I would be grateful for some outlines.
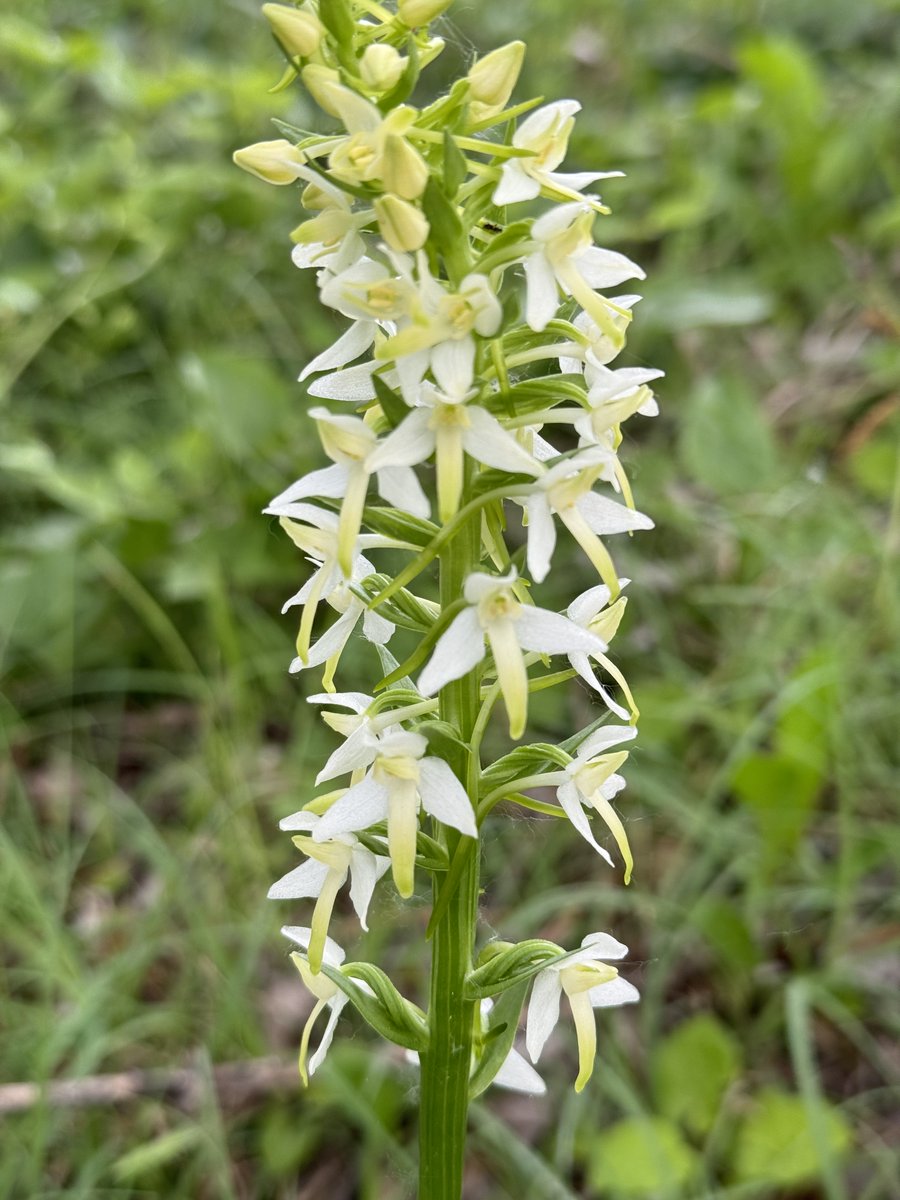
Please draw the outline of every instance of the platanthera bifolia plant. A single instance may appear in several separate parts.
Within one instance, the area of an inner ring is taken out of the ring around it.
[[[316,1000],[299,1048],[304,1082],[322,1062],[346,1003],[420,1064],[420,1196],[425,1200],[459,1200],[469,1102],[492,1083],[538,1095],[545,1087],[535,1068],[566,999],[579,1045],[578,1091],[591,1077],[596,1053],[596,1009],[635,1002],[639,993],[616,969],[628,949],[607,932],[593,932],[574,950],[538,938],[514,944],[490,938],[477,950],[481,836],[502,802],[567,820],[609,868],[617,864],[596,836],[607,827],[628,881],[633,857],[614,806],[639,715],[626,681],[607,654],[627,604],[607,540],[652,526],[635,507],[619,454],[625,420],[654,414],[653,369],[610,366],[624,345],[637,295],[608,293],[644,273],[623,254],[594,244],[596,220],[609,211],[590,187],[620,172],[561,172],[579,105],[575,100],[510,102],[526,49],[515,41],[476,60],[446,93],[418,107],[408,101],[445,44],[428,29],[448,0],[400,0],[395,10],[373,0],[310,0],[299,7],[267,3],[262,9],[288,62],[283,83],[301,82],[335,132],[317,135],[279,123],[283,137],[237,151],[236,163],[269,184],[297,185],[305,216],[292,233],[294,266],[315,272],[321,303],[348,319],[346,330],[301,372],[316,405],[309,410],[329,463],[292,483],[267,506],[312,571],[284,609],[300,611],[293,672],[321,671],[323,691],[308,698],[341,741],[317,774],[324,792],[281,822],[304,859],[270,889],[270,897],[311,903],[309,925],[284,927],[301,979]],[[350,961],[328,934],[333,905],[344,886],[364,929],[374,889],[391,886],[406,901],[428,877],[433,894],[427,1010],[402,996],[378,965]],[[576,675],[597,694],[599,718],[560,744],[524,743],[530,693],[566,685]],[[542,606],[539,588],[551,570],[560,525],[577,543],[600,578],[561,613]],[[372,670],[370,693],[335,691],[342,652],[354,633],[367,640]],[[481,743],[501,701],[514,749],[486,762]],[[398,629],[413,647],[400,663],[388,647]],[[513,1046],[525,1005],[527,1061]],[[381,551],[402,567],[392,576],[375,567]],[[327,1022],[311,1055],[311,1034],[321,1015]],[[424,595],[437,572],[437,600]]]

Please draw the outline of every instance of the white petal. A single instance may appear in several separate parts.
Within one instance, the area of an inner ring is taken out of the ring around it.
[[[390,622],[372,610],[365,609],[363,619],[363,631],[365,638],[369,641],[379,645],[385,645],[390,639],[395,631],[395,626]]]
[[[610,589],[604,584],[594,586],[581,594],[567,607],[567,615],[579,625],[585,625],[610,602]]]
[[[578,761],[586,761],[604,753],[612,747],[634,739],[637,735],[636,726],[611,724],[603,726],[597,730],[578,748],[577,755]]]
[[[525,272],[527,284],[526,311],[527,324],[536,332],[541,332],[555,315],[559,306],[558,288],[555,275],[544,254],[538,253],[530,256],[525,260]]]
[[[430,357],[430,351],[426,349],[412,354],[406,355],[399,359],[395,363],[401,393],[406,403],[411,407],[415,405],[418,398],[418,391],[429,365]]]
[[[589,493],[578,500],[575,505],[585,518],[591,530],[599,535],[610,535],[635,530],[653,529],[654,525],[651,519],[645,515],[597,493]]]
[[[279,932],[300,947],[305,951],[308,949],[312,933],[311,927],[283,926]],[[330,937],[326,937],[322,960],[329,965],[337,967],[342,964],[346,956],[344,950],[334,941]]]
[[[448,683],[461,677],[474,668],[485,656],[484,634],[479,623],[476,611],[472,608],[466,608],[456,616],[438,640],[428,663],[419,677],[418,689],[424,697],[432,696]]]
[[[376,471],[388,466],[413,466],[423,462],[432,454],[435,444],[434,433],[428,427],[432,412],[423,408],[413,410],[390,434],[388,434],[368,456],[366,464],[369,471]]]
[[[492,200],[494,204],[501,207],[509,204],[521,202],[536,198],[540,193],[540,185],[537,180],[527,174],[518,160],[513,159],[505,162],[501,169],[501,179],[493,194]]]
[[[493,1084],[530,1095],[543,1095],[546,1091],[546,1085],[540,1076],[521,1054],[512,1049],[492,1081]]]
[[[375,340],[376,322],[369,320],[360,320],[354,322],[334,343],[309,363],[298,378],[301,383],[311,374],[322,371],[333,371],[344,366],[366,352]]]
[[[281,611],[283,615],[292,607],[306,603],[315,588],[319,595],[327,596],[341,581],[341,573],[336,564],[331,566],[322,565],[298,591],[283,604]],[[318,583],[320,572],[326,572],[326,579],[322,583]]]
[[[395,508],[422,519],[428,519],[431,509],[430,503],[415,473],[410,466],[388,466],[380,469],[377,473],[377,489],[382,498]]]
[[[611,961],[620,960],[628,954],[628,947],[606,932],[596,932],[586,935],[581,944],[583,949],[590,949],[594,960]],[[589,961],[576,957],[575,961]]]
[[[527,530],[527,563],[529,571],[535,581],[539,583],[545,579],[549,571],[552,557],[556,543],[556,528],[545,493],[539,493],[529,497],[527,504],[528,525]]]
[[[526,1048],[533,1063],[537,1061],[549,1037],[559,1018],[560,998],[562,989],[558,972],[554,970],[544,970],[537,975],[533,987],[526,1021]]]
[[[315,784],[320,784],[360,768],[369,766],[375,759],[378,752],[379,743],[367,724],[362,724],[348,736],[342,744],[331,754],[323,768],[316,777]]]
[[[564,812],[576,830],[607,862],[610,866],[614,866],[611,855],[595,840],[577,788],[571,780],[557,789],[557,798]]]
[[[575,650],[603,653],[607,646],[601,639],[560,614],[530,606],[523,606],[515,620],[516,635],[524,649],[548,654],[560,654]]]
[[[271,501],[268,507],[281,509],[286,505],[307,497],[316,496],[327,498],[341,498],[346,491],[349,472],[346,466],[334,465],[308,473],[296,481]]]
[[[315,841],[328,841],[341,834],[366,829],[386,818],[388,810],[388,791],[370,776],[351,788],[328,809],[312,834]]]
[[[587,249],[574,260],[578,272],[592,289],[605,289],[614,287],[631,278],[645,279],[646,275],[642,268],[620,253],[603,248],[594,246]]]
[[[505,430],[497,419],[483,408],[473,406],[466,409],[471,427],[463,433],[463,445],[469,455],[483,464],[501,470],[517,473],[540,474],[540,469],[533,457]]]
[[[318,822],[319,818],[317,814],[304,810],[300,810],[282,819],[279,823],[279,829],[286,831],[311,831]]]
[[[431,350],[431,368],[438,386],[451,397],[465,392],[471,385],[473,375],[475,351],[475,339],[470,335],[461,339],[442,342]]]
[[[598,172],[587,172],[567,173],[551,171],[546,173],[546,178],[554,184],[576,191],[581,191],[592,183],[602,179],[624,177],[624,172],[620,171]]]
[[[311,695],[307,697],[307,703],[324,705],[329,708],[349,708],[353,713],[362,714],[373,702],[373,696],[359,692],[340,692],[330,693],[326,692]]]
[[[367,913],[376,884],[390,866],[390,858],[383,856],[377,856],[363,846],[356,846],[352,853],[350,868],[350,898],[363,929],[368,930]]]
[[[316,1050],[309,1059],[307,1070],[310,1078],[321,1064],[331,1044],[340,1014],[348,999],[343,993],[339,993],[329,1002],[328,1007],[330,1011],[328,1021],[323,1032],[321,1040]]]
[[[447,763],[437,757],[426,757],[420,761],[420,798],[425,811],[446,825],[451,826],[467,836],[477,838],[477,829],[473,808],[465,789]]]
[[[569,655],[570,664],[580,677],[601,696],[607,708],[622,720],[627,721],[630,716],[629,711],[617,703],[598,677],[593,669],[588,655],[581,652],[574,652]]]
[[[313,859],[309,859],[274,883],[266,894],[269,899],[293,899],[318,897],[330,870],[328,866]]]
[[[311,668],[321,665],[334,655],[342,651],[353,631],[359,616],[359,612],[349,609],[314,643],[310,647],[308,653],[308,660],[306,664],[301,663],[297,670]],[[290,671],[294,673],[294,662]],[[301,660],[297,659],[295,663]]]
[[[329,399],[351,403],[359,403],[377,398],[372,378],[379,364],[372,361],[346,368],[321,377],[309,387],[308,393],[311,397]]]
[[[615,1007],[639,1001],[640,995],[637,989],[625,979],[618,977],[589,991],[590,1002],[593,1008],[610,1007]]]

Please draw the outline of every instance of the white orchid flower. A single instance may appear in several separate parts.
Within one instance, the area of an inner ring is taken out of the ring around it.
[[[437,709],[437,700],[430,699],[414,704],[388,709],[371,716],[368,710],[376,703],[372,696],[358,692],[316,694],[307,698],[308,703],[329,705],[321,714],[323,720],[330,728],[344,737],[344,743],[333,752],[316,778],[317,785],[348,773],[363,770],[371,765],[378,755],[382,736],[392,727],[401,725],[405,721],[424,716]],[[333,712],[333,706],[350,711],[346,712]]]
[[[312,931],[309,927],[285,926],[281,930],[282,934],[301,948],[304,953],[292,953],[291,958],[299,973],[304,984],[314,997],[316,1002],[304,1027],[299,1052],[299,1072],[304,1085],[308,1085],[309,1079],[322,1063],[331,1044],[340,1014],[349,999],[322,971],[314,972],[305,954],[312,938]],[[326,937],[321,960],[330,967],[339,969],[346,957],[344,950],[330,938]],[[317,1049],[307,1061],[310,1040],[313,1027],[320,1013],[327,1009],[330,1014]],[[366,984],[360,981],[354,981],[358,986],[370,991]]]
[[[354,550],[358,541],[370,478],[374,473],[379,494],[391,505],[425,519],[430,513],[430,504],[414,472],[407,466],[370,466],[370,456],[379,444],[377,435],[362,418],[344,414],[333,414],[323,407],[309,409],[309,414],[316,422],[325,451],[334,462],[334,466],[313,471],[296,481],[270,504],[269,508],[283,507],[309,497],[342,499],[338,529],[337,560],[347,579],[351,576]]]
[[[439,515],[443,522],[449,521],[458,510],[463,481],[465,454],[485,465],[509,472],[536,475],[541,474],[541,467],[492,414],[482,407],[465,403],[471,381],[470,376],[464,391],[449,394],[426,382],[421,385],[418,405],[380,444],[369,459],[369,465],[374,468],[414,466],[435,455]]]
[[[328,169],[334,177],[350,184],[381,183],[385,192],[394,194],[406,200],[413,200],[422,195],[428,180],[428,165],[406,136],[415,124],[418,111],[407,105],[396,106],[383,115],[376,105],[340,84],[330,83],[327,87],[327,100],[347,129],[349,137],[331,140],[328,145]]]
[[[612,858],[595,840],[584,811],[585,807],[594,809],[601,817],[613,835],[624,862],[624,882],[629,884],[633,868],[633,858],[624,826],[609,801],[626,786],[624,778],[616,773],[628,758],[628,751],[608,752],[610,748],[635,738],[637,731],[634,726],[608,725],[598,730],[585,742],[574,759],[562,772],[556,773],[554,782],[558,781],[557,798],[562,809],[581,836],[612,866]]]
[[[637,989],[619,976],[617,969],[609,965],[608,960],[621,960],[628,952],[628,948],[607,933],[593,933],[584,938],[581,950],[560,964],[543,969],[536,977],[528,1010],[526,1029],[526,1046],[533,1063],[537,1062],[549,1036],[559,1019],[560,998],[565,991],[575,1024],[579,1056],[579,1071],[575,1086],[577,1092],[581,1092],[591,1076],[596,1056],[596,1026],[593,1012],[594,1008],[615,1007],[635,1002],[640,998]]]
[[[630,278],[645,278],[645,273],[639,266],[620,253],[593,245],[592,230],[595,212],[585,203],[572,203],[559,206],[536,219],[532,225],[531,236],[537,247],[525,260],[526,286],[526,321],[535,332],[541,332],[555,315],[559,306],[559,289],[576,300],[597,325],[611,337],[617,336],[610,314],[612,302],[607,298],[598,295],[596,290],[614,287]]]
[[[447,763],[440,758],[426,756],[428,742],[421,734],[391,729],[380,738],[376,756],[366,777],[350,789],[328,809],[313,833],[314,840],[325,841],[341,834],[366,829],[386,819],[388,828],[388,844],[394,880],[401,898],[410,898],[414,887],[414,873],[419,809],[468,837],[477,838],[474,810],[465,790]]]
[[[560,344],[555,348],[559,356],[560,371],[564,373],[578,373],[596,365],[606,365],[616,357],[624,347],[628,328],[633,318],[632,308],[643,298],[638,295],[629,294],[613,297],[597,297],[608,304],[607,318],[602,329],[587,312],[581,311],[576,315],[572,323],[581,336],[582,340]]]
[[[548,574],[556,542],[556,530],[552,515],[557,515],[584,551],[615,597],[618,593],[618,580],[611,558],[599,537],[654,527],[649,517],[592,490],[594,482],[606,474],[607,479],[615,477],[615,455],[604,447],[594,447],[549,468],[537,481],[526,502],[527,522],[527,559],[529,571],[537,583],[543,581]]]
[[[574,670],[599,694],[608,708],[623,720],[635,721],[639,714],[633,695],[623,675],[605,654],[596,653],[591,655],[576,651],[569,654],[569,661]],[[616,633],[627,605],[627,598],[620,595],[616,602],[610,603],[610,588],[602,584],[585,591],[567,607],[567,616],[577,624],[595,634],[609,645]],[[628,711],[615,701],[598,678],[590,663],[591,656],[595,658],[616,681],[621,688],[629,706]],[[618,580],[620,590],[629,584],[629,579]]]
[[[307,364],[299,377],[301,383],[311,374],[324,371],[336,371],[357,359],[373,345],[379,328],[393,330],[395,321],[407,313],[414,290],[407,278],[393,274],[385,264],[364,257],[337,273],[323,272],[320,293],[321,302],[351,319],[353,323],[332,345]],[[372,369],[369,363],[365,369]]]
[[[304,604],[296,645],[299,661],[292,664],[291,670],[295,671],[324,662],[343,647],[336,634],[327,642],[320,638],[315,662],[310,662],[310,638],[319,602],[338,588],[344,577],[338,562],[339,522],[337,515],[309,504],[283,499],[289,493],[281,493],[262,512],[277,516],[281,526],[296,546],[314,562],[321,565],[304,587],[286,603],[285,609],[296,603]],[[354,578],[354,563],[358,570],[358,554],[360,548],[411,548],[409,544],[382,535],[362,534],[358,537],[351,564],[350,578]]]
[[[326,663],[326,669],[323,676],[323,685],[329,692],[333,686],[334,675],[344,648],[361,619],[363,635],[368,641],[378,645],[386,645],[395,631],[394,625],[371,609],[351,589],[351,584],[358,584],[374,572],[374,567],[362,554],[356,554],[353,560],[350,582],[345,581],[337,567],[333,571],[334,584],[322,597],[340,616],[316,642],[310,644],[305,662],[298,656],[291,664],[290,673],[294,673]],[[283,605],[282,614],[296,605],[305,605],[316,584],[315,574],[302,588]]]
[[[515,148],[531,152],[529,156],[512,158],[502,165],[500,181],[493,195],[493,204],[500,206],[535,199],[544,191],[553,198],[582,199],[578,194],[587,186],[597,180],[622,176],[622,171],[602,172],[562,173],[555,171],[566,156],[569,138],[581,106],[576,100],[562,100],[538,108],[525,119],[513,135],[512,143]]]
[[[490,646],[507,712],[511,737],[518,740],[523,734],[527,718],[528,680],[524,653],[559,654],[579,649],[589,653],[606,650],[605,643],[560,614],[522,603],[515,594],[517,572],[513,569],[505,576],[471,573],[464,583],[464,595],[467,605],[453,620],[438,640],[430,659],[419,678],[418,689],[425,697],[434,694],[448,683],[468,673],[485,657]]]
[[[360,232],[373,219],[373,210],[369,208],[354,212],[350,200],[342,190],[319,176],[303,190],[302,200],[305,210],[317,210],[317,215],[304,221],[292,231],[291,237],[295,244],[292,254],[293,263],[300,269],[319,268],[336,275],[365,256],[366,244]]]
[[[492,1080],[492,1084],[529,1095],[542,1095],[546,1093],[546,1086],[543,1080],[527,1060],[513,1047]],[[489,998],[485,998],[480,1001],[477,1018],[482,1035],[494,1002]],[[419,1054],[412,1050],[406,1050],[406,1057],[408,1062],[419,1065]],[[473,1052],[472,1061],[472,1073],[476,1070],[478,1060]]]
[[[450,292],[431,274],[426,255],[421,251],[416,255],[417,282],[413,280],[408,258],[391,253],[391,260],[401,275],[406,275],[411,292],[406,314],[398,322],[398,331],[376,346],[375,356],[380,362],[394,361],[404,398],[410,406],[416,402],[419,385],[430,368],[439,387],[448,394],[458,394],[471,387],[476,351],[475,334],[489,338],[496,333],[502,318],[501,304],[487,277],[477,272],[464,276],[456,292]]]
[[[320,971],[333,907],[338,893],[350,877],[350,898],[363,929],[367,929],[367,913],[376,884],[390,866],[389,858],[375,854],[362,845],[353,834],[344,834],[326,842],[316,841],[312,835],[322,818],[314,813],[301,810],[282,820],[279,827],[283,830],[299,832],[292,841],[309,859],[273,884],[268,893],[268,899],[316,898],[308,949],[309,965],[314,974]]]

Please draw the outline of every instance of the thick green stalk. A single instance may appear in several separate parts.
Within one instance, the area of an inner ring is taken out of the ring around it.
[[[465,977],[470,970],[476,925],[480,866],[478,842],[462,838],[464,860],[458,886],[434,931],[429,1010],[430,1048],[421,1058],[420,1153],[419,1200],[457,1200],[461,1197],[468,1110],[468,1093],[473,1037],[474,1003],[464,998]],[[480,539],[480,513],[474,513],[442,554],[440,570],[441,603],[444,607],[461,595],[465,577],[477,564]],[[462,741],[469,744],[480,705],[480,680],[478,670],[446,686],[440,693],[440,717],[458,727]],[[474,806],[477,799],[471,790],[478,771],[470,768],[469,756],[463,753],[450,764],[467,786]],[[461,835],[441,826],[449,854],[455,854]],[[441,884],[435,882],[435,904]]]

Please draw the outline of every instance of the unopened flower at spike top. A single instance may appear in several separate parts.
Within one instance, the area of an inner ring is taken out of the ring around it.
[[[323,972],[314,972],[305,954],[312,938],[312,930],[308,927],[284,926],[281,930],[282,934],[301,948],[305,953],[292,953],[291,958],[304,984],[314,997],[316,1002],[304,1027],[299,1052],[299,1072],[304,1085],[308,1085],[309,1079],[322,1063],[333,1039],[334,1032],[341,1012],[349,999]],[[339,969],[346,958],[344,950],[330,938],[326,937],[321,960],[330,967]],[[318,1047],[307,1062],[311,1033],[319,1014],[327,1008],[329,1016]],[[354,981],[362,988],[369,990],[363,981]]]
[[[314,813],[301,810],[282,820],[279,827],[283,830],[299,832],[292,841],[307,856],[307,860],[274,883],[268,893],[269,900],[316,898],[308,950],[309,965],[313,973],[319,973],[322,964],[327,932],[337,894],[350,877],[350,898],[363,929],[367,929],[367,912],[375,886],[390,866],[390,859],[375,854],[360,844],[353,834],[344,834],[326,842],[316,841],[312,835],[322,818]]]
[[[410,202],[394,195],[388,194],[374,200],[374,209],[381,235],[388,246],[398,252],[409,252],[418,250],[426,243],[430,230],[429,223],[420,209]]]
[[[576,100],[561,100],[541,107],[527,117],[513,135],[512,146],[530,152],[528,156],[513,158],[503,164],[500,181],[492,196],[494,204],[500,206],[536,199],[543,191],[554,198],[574,199],[602,208],[598,201],[580,197],[579,193],[588,185],[601,179],[622,176],[622,171],[602,172],[562,173],[555,171],[566,156],[568,141],[581,105]]]
[[[369,460],[372,467],[413,466],[424,462],[435,454],[439,518],[446,523],[458,510],[463,483],[465,455],[485,465],[509,472],[540,475],[542,468],[491,413],[482,407],[464,403],[469,389],[453,394],[443,392],[426,381],[420,385],[418,404],[380,444]]]
[[[366,777],[350,789],[328,809],[313,833],[315,840],[328,840],[343,833],[360,831],[387,819],[388,844],[395,886],[404,899],[413,893],[418,815],[420,807],[429,815],[469,837],[477,838],[474,811],[465,790],[447,763],[439,758],[425,755],[429,744],[421,734],[390,729],[379,739],[378,752]]]
[[[514,569],[504,576],[471,573],[464,583],[464,595],[467,605],[453,620],[437,642],[431,658],[419,678],[418,687],[422,695],[430,695],[472,670],[485,656],[490,645],[509,721],[510,736],[516,740],[523,735],[527,718],[528,680],[524,652],[531,651],[543,654],[564,654],[577,649],[590,653],[603,651],[607,648],[602,640],[576,625],[565,616],[521,602],[514,592],[518,573]]]
[[[398,14],[401,20],[410,28],[418,28],[427,24],[446,10],[453,0],[398,0]]]
[[[553,465],[537,481],[526,502],[527,520],[527,562],[530,573],[538,583],[547,577],[556,543],[556,528],[552,516],[556,514],[579,544],[609,588],[613,597],[618,595],[618,579],[611,558],[599,537],[637,530],[654,528],[650,518],[592,490],[594,482],[602,475],[610,457],[600,448],[589,448],[576,456]]]
[[[595,841],[582,806],[592,807],[601,817],[613,835],[624,861],[624,880],[626,884],[630,882],[633,866],[633,858],[624,826],[609,801],[625,786],[625,781],[616,773],[628,758],[628,751],[608,752],[611,747],[634,739],[637,732],[635,726],[603,726],[587,740],[564,772],[556,773],[559,782],[557,797],[561,807],[577,831],[612,865],[611,856]]]
[[[570,664],[578,673],[601,697],[608,708],[623,720],[636,721],[640,714],[629,686],[623,674],[605,654],[596,653],[591,655],[575,650],[568,655]],[[604,583],[589,589],[576,598],[567,608],[567,616],[577,624],[595,634],[608,644],[615,636],[625,610],[627,600],[623,595],[610,604],[610,589]],[[629,706],[627,710],[615,701],[598,678],[589,661],[594,657],[619,685]],[[624,588],[630,580],[620,579],[619,587]]]
[[[261,10],[268,21],[275,36],[290,56],[307,58],[316,53],[325,30],[315,13],[310,9],[301,9],[278,3],[264,3]]]
[[[582,949],[558,964],[553,964],[540,972],[534,982],[526,1023],[526,1047],[533,1062],[537,1062],[549,1036],[558,1021],[561,995],[566,992],[576,1029],[579,1057],[579,1070],[575,1085],[576,1092],[581,1092],[591,1076],[596,1056],[596,1027],[593,1009],[605,1007],[614,1007],[636,1002],[639,998],[638,989],[619,976],[617,968],[609,966],[609,960],[621,960],[628,952],[628,948],[606,933],[593,933],[582,941]]]
[[[250,145],[234,152],[232,157],[235,164],[244,170],[266,182],[278,185],[285,185],[293,183],[302,176],[306,157],[296,146],[284,139],[275,139]]]
[[[521,1054],[513,1046],[492,1080],[491,1084],[528,1095],[542,1095],[546,1093],[546,1086],[542,1078]],[[484,1037],[484,1027],[493,1008],[493,999],[483,998],[476,1012],[476,1042]],[[406,1053],[407,1061],[419,1065],[419,1055],[411,1050]],[[472,1062],[472,1073],[478,1065],[478,1055],[473,1051]]]
[[[354,210],[344,192],[322,179],[304,189],[302,200],[305,208],[315,210],[318,214],[300,223],[290,234],[293,243],[292,260],[299,269],[324,268],[335,275],[356,263],[365,255],[366,245],[360,231],[372,222],[372,209]]]
[[[575,299],[601,329],[612,335],[611,310],[614,303],[595,290],[612,288],[631,278],[645,279],[645,271],[621,253],[597,246],[593,243],[592,228],[596,213],[585,203],[572,203],[556,207],[535,220],[531,229],[531,238],[538,246],[525,257],[527,324],[536,332],[542,331],[557,312],[559,305],[559,288]]]
[[[428,699],[415,704],[385,709],[371,716],[368,710],[376,703],[373,696],[357,692],[339,693],[326,693],[307,697],[307,703],[327,706],[321,713],[322,719],[330,728],[345,738],[344,742],[330,756],[315,779],[317,785],[351,772],[355,772],[370,766],[378,755],[382,736],[389,727],[432,713],[437,708],[438,700]],[[350,710],[346,712],[335,712],[334,708]]]
[[[384,43],[372,43],[366,47],[359,61],[359,71],[362,82],[370,92],[380,94],[391,90],[398,82],[406,67],[406,61],[395,47]]]
[[[508,102],[520,74],[526,51],[525,42],[513,41],[494,50],[478,59],[469,70],[466,78],[469,85],[470,103],[470,117],[474,122],[501,111]]]

